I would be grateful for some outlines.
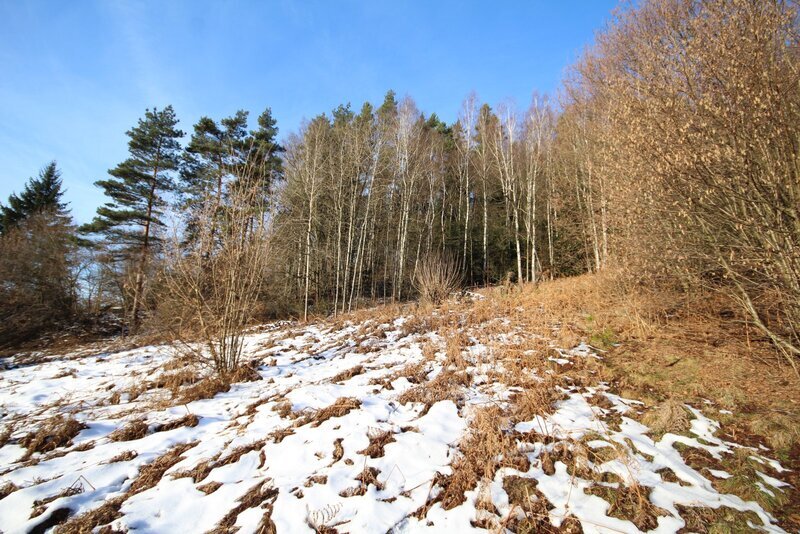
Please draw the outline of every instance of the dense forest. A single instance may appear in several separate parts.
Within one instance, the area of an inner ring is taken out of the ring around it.
[[[630,291],[713,289],[737,304],[738,316],[758,328],[793,366],[800,354],[800,88],[797,5],[785,0],[651,0],[619,12],[568,72],[557,96],[534,95],[526,106],[484,104],[475,93],[466,96],[454,124],[419,109],[412,98],[387,92],[383,101],[354,107],[347,102],[306,122],[299,130],[281,138],[269,108],[254,121],[241,109],[228,117],[203,117],[185,134],[172,107],[150,110],[128,131],[130,156],[96,183],[109,199],[92,222],[76,228],[62,199],[60,173],[53,162],[3,205],[0,220],[0,344],[18,344],[64,324],[118,324],[127,332],[158,331],[223,336],[259,319],[343,313],[373,303],[415,298],[421,290],[421,271],[455,271],[460,286],[527,284],[586,272],[613,271]],[[221,361],[238,349],[218,346]]]

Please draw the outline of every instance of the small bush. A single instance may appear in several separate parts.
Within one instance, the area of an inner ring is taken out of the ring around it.
[[[451,293],[460,287],[462,280],[461,270],[455,260],[447,256],[428,256],[420,262],[413,279],[414,288],[418,291],[422,302],[438,305]]]

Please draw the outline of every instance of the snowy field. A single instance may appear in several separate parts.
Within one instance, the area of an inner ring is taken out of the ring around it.
[[[486,457],[487,465],[499,465],[453,500],[452,495],[463,444],[482,440],[473,424],[477,413],[520,414],[514,406],[526,388],[524,381],[548,383],[543,379],[600,358],[588,346],[526,354],[543,365],[515,371],[516,381],[503,381],[512,362],[498,355],[503,344],[519,346],[523,333],[510,330],[481,337],[468,333],[461,354],[454,357],[445,336],[404,328],[404,317],[383,323],[294,325],[285,322],[256,329],[246,337],[245,359],[254,361],[261,379],[238,383],[208,399],[188,400],[185,392],[198,384],[163,386],[183,371],[170,347],[150,346],[120,352],[80,353],[43,357],[36,361],[8,360],[0,374],[0,429],[4,444],[0,451],[0,529],[3,533],[104,531],[141,532],[416,532],[521,531],[546,524],[572,532],[677,532],[686,526],[687,509],[724,507],[745,513],[752,530],[783,532],[759,504],[716,490],[730,473],[687,460],[687,449],[710,462],[743,453],[758,463],[762,492],[774,495],[782,491],[782,467],[763,450],[747,449],[718,437],[718,424],[699,407],[684,407],[692,425],[686,435],[650,432],[639,420],[640,402],[613,394],[610,386],[560,380],[549,408],[522,421],[510,414],[497,433],[499,441],[512,444],[516,461]],[[623,518],[609,496],[645,495],[640,518]],[[67,434],[61,441],[40,427]],[[44,452],[28,452],[36,443]]]

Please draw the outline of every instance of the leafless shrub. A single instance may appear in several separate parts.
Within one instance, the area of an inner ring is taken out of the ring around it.
[[[416,270],[413,280],[413,286],[418,292],[422,302],[438,305],[451,293],[460,287],[462,280],[462,275],[458,264],[455,260],[448,256],[429,255],[422,260]]]
[[[243,346],[243,330],[252,318],[264,279],[264,269],[269,249],[268,234],[269,222],[261,188],[249,184],[248,177],[256,170],[249,167],[239,171],[238,180],[229,184],[224,207],[210,201],[194,222],[192,241],[188,249],[177,235],[173,241],[168,256],[168,265],[164,282],[169,300],[176,309],[179,322],[175,328],[180,348],[211,364],[219,375],[226,378],[237,370]],[[194,339],[199,339],[199,344],[190,343]]]
[[[701,287],[723,292],[738,302],[750,321],[776,345],[795,369],[800,352],[800,217],[797,207],[800,196],[800,151],[796,142],[800,107],[797,3],[783,0],[752,2],[748,0],[650,0],[622,12],[577,66],[575,81],[566,88],[572,100],[567,112],[585,142],[580,149],[588,153],[583,171],[592,173],[604,193],[600,207],[609,222],[612,252],[634,277],[691,290]]]

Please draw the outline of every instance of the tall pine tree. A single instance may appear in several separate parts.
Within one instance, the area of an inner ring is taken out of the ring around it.
[[[63,195],[61,174],[53,160],[40,171],[38,178],[30,178],[21,195],[11,194],[8,200],[8,206],[0,205],[0,234],[5,234],[19,223],[33,215],[49,210],[53,215],[61,217],[68,217],[66,204],[61,201]]]
[[[132,270],[133,278],[132,287],[127,288],[131,296],[130,323],[133,333],[138,328],[149,259],[161,243],[157,230],[164,225],[160,217],[166,204],[164,194],[174,189],[173,173],[179,168],[181,148],[179,140],[185,134],[177,128],[178,120],[171,105],[161,110],[147,110],[144,117],[128,132],[130,157],[109,171],[111,178],[95,182],[111,200],[99,208],[93,221],[80,229],[84,232],[102,234],[119,259],[126,261]]]
[[[194,132],[184,155],[184,162],[181,169],[181,192],[183,196],[182,208],[187,211],[187,241],[195,240],[201,217],[210,217],[212,240],[216,233],[227,187],[234,175],[246,162],[248,141],[247,124],[247,112],[240,110],[231,117],[222,120],[220,124],[207,117],[202,117],[194,127]]]

